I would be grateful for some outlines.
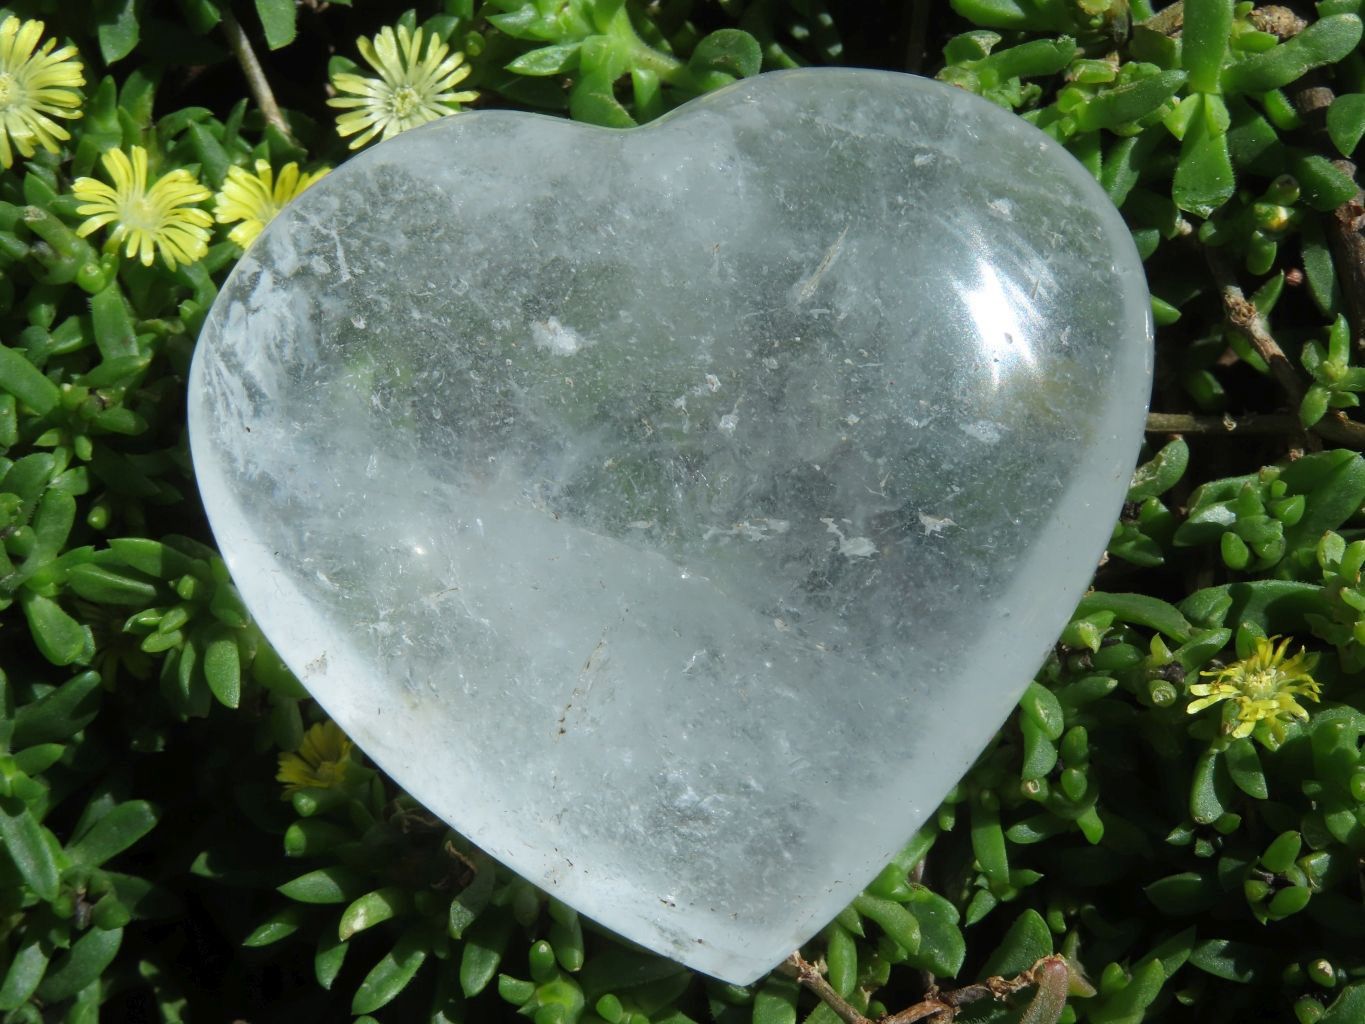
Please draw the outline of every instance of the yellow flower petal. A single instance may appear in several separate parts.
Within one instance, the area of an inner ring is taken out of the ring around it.
[[[351,742],[334,722],[328,721],[312,727],[306,732],[297,752],[280,754],[276,780],[285,783],[285,794],[304,787],[319,788],[332,788],[344,783],[353,747]]]
[[[1201,676],[1212,681],[1191,684],[1189,693],[1198,698],[1187,705],[1187,713],[1194,714],[1222,701],[1230,701],[1230,708],[1224,712],[1224,727],[1235,738],[1243,738],[1252,734],[1260,722],[1267,722],[1274,736],[1282,736],[1286,719],[1306,720],[1310,715],[1297,699],[1320,700],[1321,685],[1310,676],[1318,657],[1302,649],[1292,657],[1286,658],[1291,639],[1285,638],[1276,646],[1278,638],[1256,637],[1250,656],[1223,668],[1202,672]]]
[[[264,160],[256,160],[253,172],[239,167],[230,168],[222,189],[215,197],[215,219],[222,224],[238,224],[229,234],[230,239],[244,248],[250,245],[272,219],[290,202],[328,172],[328,167],[305,175],[293,161],[284,167],[276,178],[270,164]]]
[[[112,185],[88,177],[76,179],[71,192],[80,203],[76,212],[89,218],[77,229],[82,237],[111,224],[110,241],[115,246],[122,245],[126,258],[137,258],[150,267],[158,254],[172,271],[179,265],[196,262],[206,254],[212,217],[197,206],[211,195],[194,176],[184,169],[175,169],[149,184],[148,152],[142,147],[134,145],[128,153],[116,148],[106,152],[100,161]]]
[[[0,165],[8,169],[13,165],[15,148],[21,156],[32,157],[38,145],[52,153],[59,152],[59,143],[71,137],[52,117],[71,119],[81,117],[81,97],[75,90],[85,84],[82,65],[76,58],[76,48],[68,46],[56,50],[56,41],[51,39],[37,46],[45,27],[42,21],[27,21],[7,14],[0,23]]]
[[[338,94],[326,102],[335,108],[347,111],[336,119],[340,137],[358,136],[349,145],[356,150],[379,136],[386,140],[401,132],[459,111],[463,105],[478,98],[475,91],[451,91],[471,73],[462,53],[451,53],[448,45],[435,37],[424,37],[423,29],[410,30],[404,25],[396,30],[386,26],[374,39],[360,38],[356,43],[362,57],[378,74],[378,79],[347,72],[335,74],[330,81]]]

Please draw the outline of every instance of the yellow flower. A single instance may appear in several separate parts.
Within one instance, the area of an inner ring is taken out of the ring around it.
[[[269,222],[291,201],[327,173],[328,169],[302,175],[297,163],[291,162],[284,166],[276,179],[268,161],[259,158],[255,163],[255,174],[236,166],[229,168],[222,190],[215,195],[215,219],[222,224],[240,222],[229,234],[229,238],[244,249],[251,244]]]
[[[57,41],[51,38],[35,51],[45,26],[42,21],[23,21],[11,14],[0,23],[0,166],[11,168],[14,158],[10,143],[26,158],[35,153],[35,142],[54,154],[59,150],[58,142],[70,139],[69,133],[51,118],[79,118],[81,99],[75,89],[85,84],[82,66],[72,45],[53,51]]]
[[[302,788],[334,788],[345,780],[353,745],[335,722],[329,721],[311,727],[305,734],[297,752],[280,754],[276,779],[286,784],[283,791],[287,794]]]
[[[1229,728],[1234,739],[1249,736],[1263,721],[1274,739],[1283,740],[1285,719],[1308,720],[1308,712],[1297,700],[1303,698],[1316,702],[1320,700],[1321,685],[1310,675],[1319,657],[1302,650],[1286,660],[1285,655],[1291,640],[1285,639],[1276,648],[1275,643],[1280,637],[1256,637],[1251,656],[1221,669],[1202,672],[1201,677],[1210,677],[1213,682],[1192,684],[1189,691],[1197,697],[1187,708],[1188,713],[1193,714],[1222,701],[1231,701],[1235,710],[1226,716],[1225,732]]]
[[[175,168],[148,186],[148,152],[141,146],[132,146],[129,155],[118,149],[110,149],[101,160],[114,186],[84,176],[73,183],[73,195],[85,204],[76,208],[79,214],[90,217],[76,231],[83,238],[109,223],[114,225],[109,239],[116,244],[127,238],[125,255],[131,259],[136,253],[144,265],[151,266],[157,251],[170,269],[195,262],[206,255],[212,217],[196,205],[212,195],[189,171]]]
[[[450,53],[448,45],[432,35],[423,53],[423,30],[399,26],[396,33],[392,27],[386,27],[372,40],[362,37],[356,43],[364,59],[380,74],[378,79],[351,73],[338,73],[330,80],[340,95],[327,101],[329,105],[346,111],[337,117],[338,132],[343,138],[360,133],[349,145],[356,150],[380,135],[384,141],[403,131],[459,111],[461,104],[473,101],[479,95],[473,91],[450,91],[471,73],[462,53]]]

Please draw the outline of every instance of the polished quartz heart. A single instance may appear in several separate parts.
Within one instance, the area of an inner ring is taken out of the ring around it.
[[[194,459],[212,526],[243,597],[268,637],[320,703],[397,782],[489,853],[605,926],[697,969],[734,982],[750,982],[832,918],[906,841],[1003,722],[1086,586],[1121,504],[1139,442],[1150,379],[1148,300],[1141,264],[1122,220],[1082,165],[1034,128],[964,91],[910,76],[855,70],[797,70],[739,82],[643,128],[620,132],[503,110],[463,114],[405,134],[349,161],[279,215],[237,267],[208,319],[193,367],[189,410]]]

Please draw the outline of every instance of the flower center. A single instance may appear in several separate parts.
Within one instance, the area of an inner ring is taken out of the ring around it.
[[[1278,691],[1279,687],[1278,683],[1279,673],[1272,669],[1248,672],[1241,683],[1240,688],[1248,697],[1254,700],[1263,700],[1274,696]]]
[[[324,760],[315,767],[314,774],[322,787],[331,787],[340,783],[347,773],[347,762],[343,761]]]
[[[22,102],[23,94],[22,88],[11,72],[0,72],[0,109],[7,109]]]
[[[124,202],[120,211],[120,221],[128,230],[155,232],[162,227],[162,218],[159,211],[144,194],[129,198]]]
[[[409,117],[416,113],[421,104],[421,96],[411,85],[404,85],[399,87],[393,92],[390,105],[394,116],[401,119]]]

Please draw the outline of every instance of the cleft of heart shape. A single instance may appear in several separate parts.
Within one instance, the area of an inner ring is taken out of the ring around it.
[[[462,114],[404,134],[347,162],[279,215],[237,266],[211,313],[193,362],[189,418],[197,478],[223,555],[262,630],[324,708],[395,781],[493,856],[608,928],[719,979],[750,983],[835,916],[910,838],[1004,720],[1086,587],[1120,508],[1139,443],[1152,372],[1147,285],[1124,222],[1085,169],[1039,131],[972,95],[912,76],[857,70],[799,70],[743,80],[641,128],[620,132],[503,110]]]

